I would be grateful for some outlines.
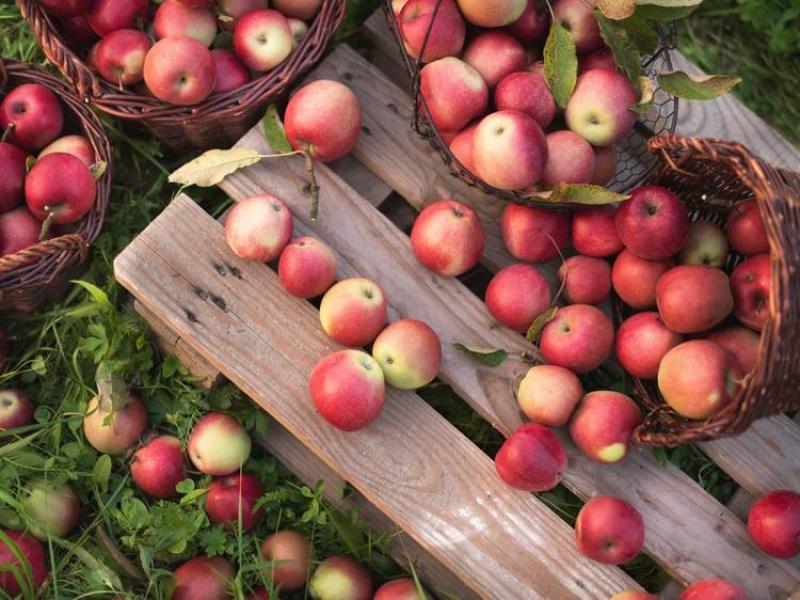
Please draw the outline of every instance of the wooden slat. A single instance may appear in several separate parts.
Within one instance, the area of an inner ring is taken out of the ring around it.
[[[187,198],[172,203],[115,261],[116,277],[148,308],[269,413],[333,469],[481,596],[499,598],[604,598],[634,583],[618,569],[594,564],[577,554],[571,530],[534,496],[511,490],[497,479],[491,460],[415,394],[388,389],[383,415],[365,431],[346,434],[333,429],[318,417],[308,399],[306,377],[316,361],[336,347],[320,330],[317,311],[309,304],[284,294],[276,275],[264,265],[242,262],[227,249],[220,226]],[[239,276],[216,267],[221,260],[237,267]]]

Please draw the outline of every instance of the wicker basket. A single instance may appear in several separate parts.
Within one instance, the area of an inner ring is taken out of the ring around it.
[[[618,153],[618,163],[616,176],[604,186],[616,191],[624,192],[640,185],[657,163],[647,149],[647,142],[652,136],[675,131],[678,115],[678,99],[669,95],[661,89],[656,89],[652,108],[646,114],[641,116],[634,129],[628,136],[616,145]],[[423,65],[419,60],[410,56],[406,50],[400,31],[397,16],[394,12],[391,0],[384,0],[383,6],[390,30],[396,39],[405,66],[411,81],[415,100],[413,126],[420,136],[428,140],[432,147],[438,152],[453,174],[467,183],[502,199],[526,205],[553,208],[553,204],[526,197],[514,192],[499,189],[490,185],[465,168],[451,152],[447,143],[433,124],[428,107],[420,92],[420,71]],[[643,62],[644,73],[654,79],[656,73],[669,71],[673,68],[669,50],[674,48],[675,30],[671,29],[667,31],[659,31],[659,45],[657,51]]]
[[[769,305],[769,318],[762,332],[757,365],[747,376],[732,403],[704,421],[693,421],[680,416],[663,401],[654,382],[633,379],[634,396],[646,412],[644,421],[634,436],[639,443],[669,447],[738,434],[745,430],[756,420],[800,408],[800,305],[798,301],[800,257],[800,175],[775,168],[754,156],[741,145],[715,140],[685,138],[670,134],[651,139],[648,146],[659,161],[649,180],[676,193],[688,206],[692,219],[710,221],[723,226],[731,208],[743,200],[756,200],[764,219],[770,243],[772,292]],[[743,257],[732,254],[725,269],[731,271]],[[617,303],[616,310],[619,317],[625,316],[623,304]]]
[[[72,233],[53,238],[12,254],[0,257],[0,312],[15,311],[32,311],[46,301],[57,299],[65,293],[71,279],[80,273],[88,258],[89,247],[101,230],[109,200],[111,176],[111,149],[98,116],[85,104],[78,100],[67,84],[40,68],[32,65],[6,60],[0,60],[0,99],[12,88],[25,83],[37,83],[48,87],[61,100],[65,118],[64,133],[80,133],[89,138],[98,160],[107,162],[107,169],[97,182],[97,193],[95,203],[90,211],[77,225],[77,229]]]
[[[45,54],[60,70],[73,87],[79,98],[90,102],[108,114],[143,125],[172,151],[178,152],[194,148],[201,149],[230,146],[243,136],[264,114],[267,105],[288,91],[296,81],[319,61],[329,41],[344,19],[345,11],[345,0],[323,0],[320,10],[306,35],[287,60],[269,72],[230,92],[214,94],[196,106],[184,107],[167,104],[151,96],[145,96],[128,89],[121,90],[114,84],[104,80],[84,62],[83,58],[65,44],[63,37],[49,16],[41,9],[37,0],[15,0],[21,12],[32,28]]]

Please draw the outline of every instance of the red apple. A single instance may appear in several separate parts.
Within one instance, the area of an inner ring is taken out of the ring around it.
[[[372,596],[372,583],[368,572],[364,567],[349,557],[341,555],[335,555],[327,558],[317,567],[308,584],[308,591],[313,599],[320,600],[370,600]]]
[[[715,331],[709,334],[706,339],[719,345],[729,352],[733,357],[737,368],[743,376],[753,371],[759,358],[760,335],[745,327],[730,326]]]
[[[309,28],[305,22],[301,20],[293,18],[288,18],[287,21],[289,25],[293,40],[292,47],[293,50],[297,48],[304,37],[308,34]]]
[[[382,585],[376,592],[371,600],[426,600],[431,597],[424,589],[418,590],[417,585],[413,579],[409,578],[402,578],[389,581]]]
[[[611,268],[604,259],[580,255],[576,255],[566,259],[559,269],[558,275],[561,283],[565,301],[570,304],[598,304],[609,298],[611,287]]]
[[[570,423],[570,434],[577,447],[588,457],[598,462],[607,463],[617,463],[626,456],[631,446],[633,431],[643,422],[639,408],[631,398],[621,393],[610,391],[596,391],[585,395]]]
[[[391,324],[378,335],[373,344],[372,355],[381,367],[387,383],[399,389],[414,390],[430,383],[438,374],[441,363],[441,343],[437,334],[431,327],[420,321],[412,319],[402,319]]]
[[[384,376],[379,365],[370,355],[358,350],[346,350],[331,354],[323,358],[316,364],[309,377],[309,388],[312,399],[318,411],[332,426],[344,431],[353,431],[365,428],[378,417],[383,407],[385,392]]]
[[[42,9],[54,16],[67,18],[74,17],[84,14],[91,8],[92,0],[40,0],[39,3]]]
[[[622,250],[623,246],[616,231],[615,220],[616,207],[610,206],[600,206],[598,207],[586,208],[574,211],[572,216],[571,233],[572,244],[576,251],[584,255],[598,257],[606,257],[616,254]]]
[[[278,268],[279,277],[285,289],[293,296],[308,299],[316,297],[322,294],[332,286],[336,277],[336,259],[331,249],[323,242],[315,238],[304,236],[294,240],[286,246],[280,257]]]
[[[234,569],[228,560],[220,556],[211,558],[196,557],[181,564],[174,572],[175,584],[170,600],[228,600],[234,598],[231,591],[234,577]]]
[[[546,187],[551,188],[561,183],[574,184],[582,184],[589,183],[594,173],[594,151],[591,145],[580,136],[569,130],[561,130],[547,134],[548,158],[542,178],[542,184]]]
[[[524,264],[516,264],[505,268],[495,274],[486,289],[485,298],[486,305],[492,316],[504,325],[518,332],[525,333],[537,317],[549,309],[552,302],[552,292],[549,284],[545,278],[535,267]]]
[[[149,91],[159,99],[170,104],[183,105],[197,104],[206,98],[214,89],[216,73],[213,59],[209,50],[195,39],[186,37],[170,37],[156,42],[146,56],[144,66],[144,81]]]
[[[619,297],[632,308],[639,310],[645,310],[656,306],[656,290],[657,284],[663,274],[670,270],[673,266],[672,260],[656,261],[651,261],[640,258],[627,250],[623,250],[616,259],[612,268],[612,286]]]
[[[545,426],[534,423],[528,423],[520,426],[502,445],[495,458],[496,469],[501,479],[514,488],[534,492],[540,492],[550,490],[560,483],[563,470],[566,468],[567,460],[561,444],[555,434]]]
[[[182,444],[178,438],[168,435],[161,435],[152,439],[134,453],[131,464],[131,478],[138,488],[147,494],[156,498],[173,498],[179,495],[175,488],[185,477]]]
[[[724,320],[734,308],[734,298],[731,291],[731,282],[722,270],[704,265],[681,265],[668,270],[658,281],[656,288],[656,300],[660,317],[668,328],[679,333],[697,333],[713,328]]]
[[[254,527],[263,513],[262,509],[255,509],[255,505],[260,498],[264,491],[258,479],[252,474],[245,473],[225,476],[214,480],[209,487],[206,499],[206,508],[210,521],[217,524],[221,524],[231,531],[237,531],[241,522],[241,531],[248,531]]]
[[[100,41],[97,46],[94,60],[94,64],[102,77],[111,82],[121,86],[134,84],[143,80],[145,58],[151,46],[149,38],[144,34],[136,30],[128,29],[120,29],[111,33]]]
[[[147,411],[141,399],[135,395],[129,392],[125,406],[112,410],[111,406],[101,405],[97,397],[92,398],[88,405],[87,412],[83,422],[84,435],[89,444],[99,452],[111,455],[120,455],[134,446],[147,427],[148,421]]]
[[[419,59],[424,49],[423,62],[427,63],[444,57],[460,55],[464,42],[466,29],[464,21],[456,5],[454,0],[408,0],[398,15],[398,23],[406,50],[412,58]]]
[[[641,312],[633,315],[622,323],[616,333],[615,348],[617,359],[626,372],[635,377],[653,380],[657,378],[660,363],[665,354],[683,341],[683,336],[668,329],[656,312]]]
[[[597,368],[610,357],[614,341],[614,330],[611,321],[602,311],[591,305],[575,304],[558,310],[554,319],[547,324],[542,331],[540,339],[540,351],[546,362],[567,368],[579,374],[587,373]]]
[[[292,50],[293,39],[289,25],[284,15],[274,9],[261,9],[246,13],[239,18],[235,26],[233,44],[235,52],[244,65],[253,71],[262,72],[269,71],[284,61],[290,54]]]
[[[495,104],[498,110],[514,110],[523,112],[532,118],[544,129],[550,126],[557,112],[557,107],[554,99],[545,81],[543,73],[536,73],[529,71],[522,70],[505,76],[497,85],[494,95]]]
[[[28,425],[33,421],[34,407],[28,395],[24,392],[18,389],[0,389],[0,431],[10,429],[14,429]]]
[[[584,54],[596,50],[602,46],[603,42],[598,25],[593,13],[595,0],[556,0],[552,7],[554,18],[559,22],[570,32],[578,52]]]
[[[537,208],[508,203],[503,213],[501,224],[503,239],[511,254],[520,260],[535,262],[547,262],[559,256],[560,249],[565,248],[568,243],[570,234],[570,212],[563,210]]]
[[[429,205],[421,212],[415,221],[410,236],[411,245],[416,257],[424,267],[444,277],[454,277],[462,274],[477,265],[483,252],[485,243],[485,236],[481,220],[470,207],[455,200],[440,200]]]
[[[158,7],[153,20],[153,29],[156,39],[163,39],[169,37],[186,37],[193,38],[207,47],[212,44],[217,34],[217,25],[215,16],[207,6],[192,7],[178,0],[166,0]]]
[[[291,211],[282,200],[270,194],[261,194],[241,201],[233,207],[227,216],[225,224],[225,236],[228,246],[241,258],[263,262],[269,262],[279,257],[291,239],[293,231],[293,224]]]
[[[733,309],[734,315],[743,325],[756,331],[761,331],[769,317],[769,308],[771,289],[771,260],[769,254],[760,254],[747,259],[736,267],[731,275],[730,282],[733,293],[734,304]]]
[[[592,560],[606,564],[622,564],[628,562],[637,556],[641,550],[645,540],[645,529],[642,517],[632,505],[621,499],[609,496],[598,496],[586,503],[578,514],[575,527],[577,545],[580,552]]]
[[[690,223],[688,230],[688,235],[686,244],[677,257],[678,262],[682,264],[701,264],[721,268],[726,264],[729,253],[728,241],[722,229],[712,223],[701,221]]]
[[[85,13],[78,16],[60,19],[60,26],[63,37],[68,46],[72,48],[80,48],[90,45],[98,39],[98,35],[91,27]]]
[[[572,96],[565,110],[565,119],[569,128],[583,137],[593,146],[607,146],[615,144],[629,134],[638,119],[638,114],[629,108],[638,101],[639,93],[631,84],[628,77],[618,72],[606,69],[595,69],[586,72],[579,76]],[[571,0],[580,3],[584,0]]]
[[[309,21],[316,15],[322,5],[322,0],[272,0],[271,4],[273,8],[279,11],[288,17]]]
[[[663,260],[679,252],[685,245],[688,237],[689,221],[688,211],[679,198],[667,189],[657,186],[643,186],[633,191],[629,199],[623,202],[618,208],[615,219],[616,228],[620,238],[627,249],[641,258],[649,260]]]
[[[617,70],[617,66],[611,49],[606,46],[589,54],[579,57],[578,69],[578,73],[582,74],[589,70],[598,69],[604,69]]]
[[[327,162],[339,159],[350,153],[358,141],[362,126],[362,111],[357,97],[348,87],[341,83],[330,80],[317,80],[303,87],[292,96],[285,112],[285,123],[287,138],[295,150],[305,150],[316,160]]]
[[[58,99],[52,91],[40,84],[23,84],[10,91],[0,104],[0,133],[8,131],[5,141],[25,150],[38,151],[58,137],[63,127],[63,111]]]
[[[709,579],[701,580],[686,588],[680,596],[678,600],[750,600],[748,596],[741,588],[725,580],[711,578]]]
[[[763,219],[757,201],[745,201],[735,206],[729,213],[726,225],[727,236],[734,250],[742,255],[751,256],[769,252],[769,241]]]
[[[188,438],[187,450],[190,460],[197,469],[203,473],[216,476],[223,476],[231,474],[240,470],[250,456],[251,446],[251,439],[242,425],[233,417],[224,413],[212,412],[203,416],[194,426]]]
[[[489,28],[509,25],[520,18],[527,5],[526,0],[497,0],[490,2],[483,0],[458,0],[459,7],[467,20],[476,26]]]
[[[24,207],[20,207],[0,214],[0,256],[13,253],[34,245],[38,242],[42,224]]]
[[[68,135],[57,139],[44,148],[39,154],[39,159],[47,155],[55,153],[65,153],[74,156],[83,162],[87,167],[91,167],[97,163],[94,147],[87,137],[80,135]]]
[[[463,60],[472,66],[480,73],[490,90],[494,89],[503,78],[512,73],[523,70],[528,62],[524,48],[512,35],[498,30],[488,30],[480,33],[472,39],[464,51]]]
[[[340,281],[328,290],[323,297],[320,306],[320,321],[323,329],[330,338],[344,346],[357,347],[365,346],[374,340],[387,321],[387,306],[384,294],[379,285],[371,280],[363,278],[352,278]]]
[[[25,181],[25,197],[29,210],[38,220],[43,221],[52,215],[52,222],[56,224],[74,223],[87,214],[94,204],[96,193],[96,184],[91,172],[87,166],[76,157],[65,153],[52,153],[38,160],[28,174]]]
[[[578,377],[571,371],[565,368],[554,365],[536,365],[530,369],[519,385],[517,400],[521,410],[530,420],[547,426],[560,427],[567,423],[584,394],[583,387]]]
[[[241,63],[236,57],[234,53],[223,49],[213,49],[211,53],[215,68],[215,86],[212,93],[224,93],[237,89],[242,86],[251,81],[250,73]]]
[[[119,29],[136,29],[139,24],[148,18],[150,6],[149,0],[94,0],[91,10],[86,14],[91,27],[99,36],[103,37]]]
[[[310,543],[302,534],[289,530],[283,530],[275,533],[266,538],[261,545],[261,553],[263,561],[270,563],[265,572],[274,586],[280,587],[281,591],[290,592],[302,588],[306,583],[309,571],[312,552]]]
[[[453,57],[446,57],[427,64],[420,72],[420,92],[430,113],[434,125],[442,132],[454,133],[461,130],[474,119],[484,114],[488,105],[489,98],[488,87],[478,71],[460,59]]]
[[[616,594],[608,600],[659,600],[658,596],[639,590],[635,590],[631,589]]]
[[[219,22],[224,30],[233,31],[240,17],[254,10],[267,9],[269,4],[268,0],[217,0],[216,3],[221,17],[226,17]]]
[[[689,419],[703,420],[730,403],[738,388],[740,375],[736,368],[733,357],[720,346],[707,340],[695,339],[683,343],[670,350],[662,359],[658,374],[658,387],[666,403],[679,414]]]
[[[77,525],[80,518],[81,502],[73,490],[67,484],[40,480],[26,484],[27,494],[22,503],[25,512],[32,522],[32,533],[41,540],[45,541],[50,537],[66,537]]]
[[[775,490],[759,498],[750,510],[747,523],[750,536],[759,548],[768,555],[778,558],[789,559],[800,554],[800,494],[787,490]]]
[[[20,531],[5,529],[3,535],[11,540],[11,544],[4,539],[0,539],[0,589],[11,597],[18,597],[22,592],[18,578],[22,580],[26,588],[31,588],[35,594],[48,578],[49,572],[47,564],[48,559],[42,546],[36,538]],[[25,567],[19,559],[20,554],[25,560]]]
[[[453,137],[449,144],[449,148],[455,157],[465,169],[472,173],[476,172],[473,158],[474,136],[479,122],[473,122]]]
[[[24,180],[27,172],[26,168],[27,154],[10,143],[0,141],[0,213],[9,211],[19,205],[23,197]]]
[[[595,168],[590,182],[591,184],[604,186],[615,177],[617,171],[618,159],[618,154],[615,146],[607,146],[603,147],[593,147],[595,156]]]
[[[540,42],[549,27],[549,12],[536,0],[527,0],[526,6],[523,12],[518,19],[506,27],[506,30],[513,35],[521,42],[525,45],[535,44]]]

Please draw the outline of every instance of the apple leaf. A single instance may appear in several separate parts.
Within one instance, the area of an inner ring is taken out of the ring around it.
[[[691,14],[699,7],[703,0],[635,0],[636,4],[636,14],[643,18],[663,22],[673,21],[684,18]]]
[[[33,167],[36,163],[37,161],[37,157],[33,155],[29,155],[26,159],[25,167],[26,173],[30,172]]]
[[[508,351],[500,349],[483,348],[465,345],[457,342],[453,344],[456,349],[468,355],[477,361],[481,363],[492,367],[496,367],[502,364],[508,358]]]
[[[725,94],[741,81],[740,76],[714,75],[693,76],[681,71],[674,71],[667,73],[658,74],[658,85],[666,92],[674,96],[690,100],[710,100]]]
[[[618,20],[627,18],[634,14],[635,8],[635,0],[597,0],[596,5],[599,10],[609,19]]]
[[[640,98],[637,104],[630,106],[630,109],[638,113],[643,114],[647,113],[653,105],[654,96],[656,88],[655,82],[648,77],[642,75],[639,79]]]
[[[269,105],[262,120],[263,129],[267,141],[270,147],[274,152],[285,153],[293,152],[293,150],[287,138],[284,126],[278,112],[277,106],[274,103]]]
[[[572,184],[558,183],[552,190],[534,193],[529,197],[544,202],[549,202],[554,204],[563,203],[567,203],[587,205],[602,205],[621,202],[629,198],[629,195],[617,193],[598,185],[586,184]]]
[[[112,464],[111,457],[105,453],[98,458],[93,467],[91,475],[93,483],[104,493],[107,491],[108,483],[111,474]]]
[[[554,319],[558,310],[558,307],[552,307],[538,316],[536,318],[526,332],[526,338],[529,342],[536,343],[538,340],[545,326]]]
[[[618,25],[626,31],[631,42],[639,51],[643,55],[652,55],[657,51],[659,43],[659,36],[653,26],[637,15],[634,15],[618,22]]]
[[[544,49],[544,71],[547,84],[559,107],[565,108],[571,97],[576,83],[578,63],[575,44],[571,34],[561,23],[555,23],[551,28]]]
[[[193,160],[180,167],[169,176],[168,180],[173,183],[178,183],[184,185],[195,185],[201,187],[208,187],[216,185],[229,175],[242,168],[255,164],[263,157],[259,152],[253,149],[236,147],[224,150],[217,149],[209,150]]]
[[[661,468],[666,468],[669,462],[669,458],[666,451],[663,447],[652,447],[652,454],[654,459]]]
[[[107,170],[107,163],[101,160],[91,165],[90,170],[92,176],[95,181],[99,180]]]
[[[594,13],[599,26],[601,35],[606,44],[612,51],[616,63],[621,71],[635,84],[641,73],[641,54],[629,33],[619,22],[606,18],[599,10],[595,9]]]

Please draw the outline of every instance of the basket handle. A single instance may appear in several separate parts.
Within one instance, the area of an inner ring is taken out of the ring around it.
[[[50,257],[64,252],[77,254],[77,262],[83,261],[88,255],[89,246],[82,236],[78,234],[68,234],[44,241],[29,247],[4,256],[0,256],[0,273],[8,273],[36,262],[43,258]]]

